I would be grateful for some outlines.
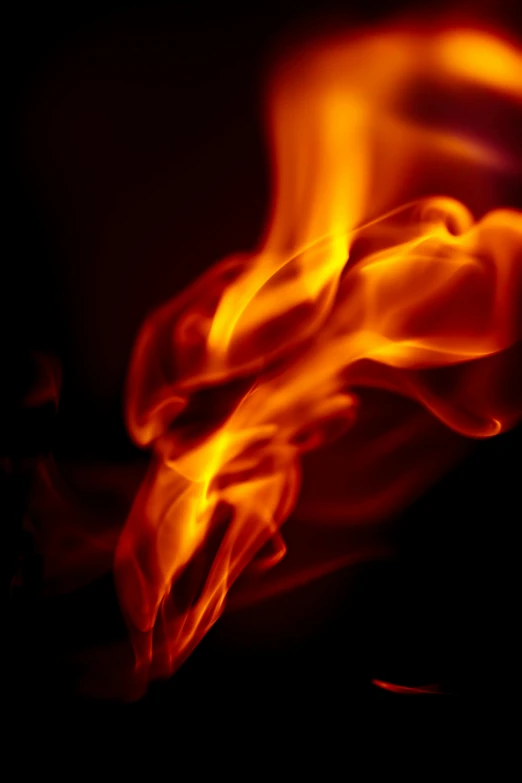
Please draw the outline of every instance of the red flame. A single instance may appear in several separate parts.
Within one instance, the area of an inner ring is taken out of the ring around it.
[[[413,687],[405,686],[390,683],[385,681],[377,680],[373,680],[372,684],[383,690],[402,695],[420,695],[435,694],[440,695],[443,693],[437,684]]]
[[[490,96],[516,106],[522,99],[522,54],[511,44],[483,32],[448,29],[429,33],[394,31],[320,42],[279,63],[268,95],[275,197],[267,232],[257,252],[221,261],[181,295],[150,314],[138,337],[128,376],[126,418],[134,442],[153,451],[152,461],[116,547],[115,576],[121,605],[131,632],[142,677],[171,675],[222,613],[229,589],[247,566],[267,570],[281,561],[287,551],[280,530],[298,498],[302,455],[350,431],[353,504],[322,501],[316,514],[341,521],[383,515],[399,505],[436,471],[429,457],[393,467],[396,451],[430,431],[425,415],[417,412],[397,430],[358,441],[358,427],[367,410],[362,388],[383,388],[412,399],[450,429],[467,437],[490,437],[514,425],[520,414],[520,392],[509,380],[520,356],[522,271],[522,214],[514,209],[494,209],[493,178],[516,165],[509,152],[438,120],[446,103],[471,94],[483,102]],[[385,459],[391,467],[389,483],[373,482],[364,465],[380,466]],[[315,564],[315,572],[350,562],[350,551]]]

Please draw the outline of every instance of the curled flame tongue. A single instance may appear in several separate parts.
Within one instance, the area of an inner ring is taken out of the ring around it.
[[[272,565],[286,552],[278,532],[297,496],[300,454],[347,430],[356,415],[357,401],[350,389],[361,384],[361,365],[373,364],[362,383],[390,388],[418,401],[452,429],[469,436],[490,436],[514,424],[520,400],[506,400],[488,366],[488,357],[505,352],[520,340],[522,214],[511,209],[489,211],[476,223],[467,207],[453,197],[425,197],[433,183],[447,185],[447,172],[465,185],[475,206],[487,190],[485,178],[506,167],[506,158],[492,147],[415,115],[412,97],[431,88],[434,104],[442,88],[479,90],[515,104],[522,98],[522,56],[500,40],[471,31],[443,31],[429,35],[391,32],[318,45],[279,69],[269,97],[275,179],[273,213],[262,247],[253,255],[228,259],[212,269],[183,294],[154,312],[145,323],[135,349],[128,380],[127,422],[136,443],[153,448],[154,457],[121,536],[114,566],[121,604],[132,631],[138,660],[150,676],[171,674],[220,615],[229,587],[255,556],[258,566]],[[458,370],[451,394],[438,392],[425,370],[453,366]]]

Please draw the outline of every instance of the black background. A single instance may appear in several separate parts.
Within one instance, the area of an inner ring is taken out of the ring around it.
[[[13,127],[12,165],[2,273],[1,349],[3,373],[0,417],[3,456],[17,460],[52,449],[59,457],[124,462],[137,458],[124,430],[120,408],[124,374],[136,329],[151,307],[182,288],[209,264],[232,251],[253,247],[263,226],[269,187],[259,97],[265,57],[287,24],[298,25],[318,8],[340,12],[349,23],[377,21],[409,4],[276,3],[250,4],[241,11],[195,3],[110,2],[18,6],[10,21],[10,91],[7,98]],[[348,704],[351,697],[387,698],[370,683],[375,678],[412,685],[438,683],[445,692],[461,694],[505,693],[511,690],[517,609],[515,529],[520,520],[519,484],[521,428],[476,446],[471,456],[414,504],[396,524],[397,559],[358,566],[346,574],[344,595],[321,625],[303,639],[248,647],[222,643],[218,623],[171,682],[156,684],[133,709],[181,711],[196,701],[205,712],[220,714],[223,703],[240,712],[266,705],[314,710],[317,704]],[[50,604],[39,601],[37,587],[9,606],[10,665],[4,670],[14,703],[24,708],[54,702],[88,706],[71,693],[75,672],[60,662],[60,653],[121,622],[109,578]],[[65,370],[59,417],[19,412],[18,402],[31,377],[29,354],[36,349],[58,354]],[[28,481],[16,472],[1,479],[6,594],[23,540],[20,527]],[[496,3],[496,14],[516,34],[514,8]],[[297,602],[313,601],[313,590],[305,588]],[[118,709],[102,702],[97,710]]]

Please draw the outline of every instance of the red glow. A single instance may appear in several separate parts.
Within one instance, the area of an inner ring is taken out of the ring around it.
[[[440,695],[443,693],[438,685],[428,685],[416,687],[411,687],[394,684],[380,680],[372,679],[372,684],[383,690],[402,695],[416,695],[435,694]]]

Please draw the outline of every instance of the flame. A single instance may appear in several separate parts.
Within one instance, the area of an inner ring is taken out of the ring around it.
[[[420,695],[435,694],[440,695],[444,693],[439,686],[435,684],[415,687],[399,685],[375,679],[371,681],[373,685],[383,690],[402,695]]]
[[[354,429],[364,407],[360,387],[378,387],[409,397],[447,427],[466,437],[491,437],[514,425],[520,416],[520,395],[508,379],[520,345],[522,213],[512,208],[495,208],[495,182],[516,166],[514,153],[473,127],[465,129],[457,107],[465,95],[483,104],[492,97],[518,107],[522,98],[522,55],[517,47],[493,35],[472,30],[441,29],[429,32],[390,30],[317,42],[279,61],[269,86],[267,111],[273,164],[274,196],[267,231],[257,251],[228,258],[148,317],[137,339],[128,375],[126,414],[128,428],[136,443],[152,450],[153,457],[117,545],[114,573],[121,605],[132,634],[138,668],[144,678],[171,675],[222,613],[229,589],[247,566],[258,571],[276,566],[287,552],[279,529],[297,503],[302,455]],[[383,514],[396,502],[370,487],[365,497]],[[457,104],[455,128],[445,120],[448,103]],[[371,458],[379,459],[377,440],[366,448]],[[336,553],[335,563],[350,562],[350,553]]]

